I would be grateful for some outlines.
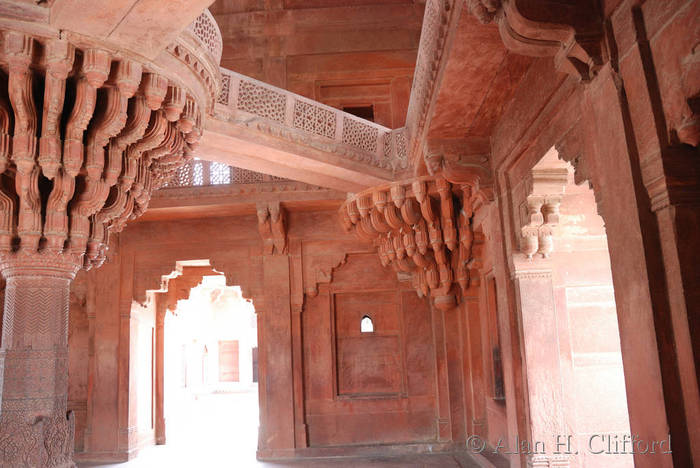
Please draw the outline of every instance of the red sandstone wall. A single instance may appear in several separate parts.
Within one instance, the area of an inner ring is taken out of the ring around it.
[[[338,108],[372,105],[375,122],[393,128],[404,126],[424,9],[422,4],[403,0],[384,2],[353,2],[329,0],[292,2],[272,2],[252,1],[242,5],[240,1],[219,0],[210,7],[221,29],[224,43],[221,66]]]
[[[136,223],[121,234],[106,265],[88,275],[88,310],[94,311],[94,320],[90,326],[92,353],[88,363],[89,380],[87,425],[91,430],[86,439],[84,459],[127,459],[144,444],[152,443],[151,412],[151,333],[154,321],[152,304],[146,301],[146,289],[159,289],[161,275],[170,273],[178,260],[210,260],[213,266],[226,274],[230,284],[241,284],[245,296],[253,299],[259,321],[260,347],[261,442],[264,456],[283,455],[308,447],[369,443],[397,443],[435,440],[437,436],[436,363],[430,308],[408,284],[398,283],[395,272],[383,269],[373,249],[341,231],[334,211],[294,212],[288,214],[288,255],[263,256],[255,216]],[[371,312],[377,328],[377,334],[366,340],[358,335],[358,313]],[[334,364],[340,351],[343,365]],[[146,308],[133,301],[145,301]],[[299,298],[307,292],[306,302]],[[336,380],[340,368],[342,380]]]
[[[419,298],[409,284],[398,282],[393,270],[382,268],[375,253],[349,255],[346,263],[335,272],[332,283],[321,288],[317,297],[307,299],[303,313],[305,406],[310,446],[415,442],[435,440],[437,435],[436,419],[435,356],[430,323],[430,309],[426,300]],[[366,314],[374,323],[374,333],[360,333],[360,322]]]

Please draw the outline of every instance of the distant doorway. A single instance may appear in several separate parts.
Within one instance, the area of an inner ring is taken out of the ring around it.
[[[226,286],[224,276],[205,276],[200,285],[192,287],[188,299],[178,301],[175,311],[166,313],[164,336],[164,408],[167,452],[174,455],[173,462],[181,463],[192,458],[193,466],[247,466],[255,463],[259,420],[257,378],[257,318],[252,303],[243,298],[240,288]]]

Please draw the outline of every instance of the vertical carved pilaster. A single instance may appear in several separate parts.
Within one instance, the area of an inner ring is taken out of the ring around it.
[[[166,427],[164,409],[164,393],[165,389],[164,384],[164,326],[165,316],[167,312],[167,304],[165,300],[164,294],[156,294],[156,316],[155,339],[156,348],[155,351],[155,418],[155,438],[156,444],[161,445],[166,444]]]
[[[544,442],[546,453],[528,455],[527,467],[540,468],[568,467],[570,462],[567,454],[563,453],[567,448],[556,447],[557,435],[567,433],[564,418],[564,397],[561,385],[560,353],[552,278],[552,271],[548,264],[544,268],[532,269],[527,265],[516,269],[514,276],[516,291],[516,305],[520,317],[523,348],[523,366],[527,368],[526,379],[526,397],[529,410],[529,435],[530,446],[534,447],[536,442]]]

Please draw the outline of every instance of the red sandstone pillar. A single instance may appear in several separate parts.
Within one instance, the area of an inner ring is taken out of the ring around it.
[[[67,342],[69,295],[70,284],[78,269],[77,265],[43,257],[22,259],[2,265],[2,274],[7,280],[2,338],[0,350],[0,366],[2,370],[0,422],[0,457],[2,466],[74,467],[72,460],[74,441],[74,421],[72,413],[67,413],[68,367],[68,346]]]
[[[264,255],[263,260],[263,279],[266,292],[262,308],[257,309],[258,319],[261,362],[265,360],[265,366],[260,368],[260,383],[259,387],[260,401],[266,403],[260,407],[260,435],[258,451],[258,458],[262,459],[294,455],[295,445],[292,346],[292,319],[290,305],[290,276],[289,257],[285,255]]]
[[[521,318],[524,366],[527,370],[527,398],[529,410],[529,440],[525,442],[515,441],[516,446],[508,447],[508,451],[518,453],[533,452],[527,455],[527,467],[569,467],[569,457],[565,452],[574,452],[576,448],[572,438],[570,445],[564,419],[559,352],[559,346],[551,269],[543,268],[520,268],[516,267],[517,305]]]
[[[163,299],[156,295],[156,318],[155,341],[155,436],[156,444],[161,445],[166,444],[166,429],[164,411],[164,321],[166,312],[166,308]]]

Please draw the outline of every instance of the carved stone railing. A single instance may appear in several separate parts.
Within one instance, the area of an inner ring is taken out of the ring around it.
[[[319,146],[328,151],[338,153],[343,157],[366,163],[376,167],[395,170],[401,170],[408,167],[406,136],[404,129],[393,130],[287,91],[222,68],[221,90],[217,100],[217,115],[225,117],[227,113],[240,119],[262,118],[270,133],[291,138],[313,146]]]
[[[177,173],[164,187],[167,193],[167,188],[175,188],[194,187],[218,185],[228,185],[251,184],[282,181],[288,180],[282,178],[248,170],[227,165],[223,163],[194,159],[180,167]]]
[[[220,63],[223,47],[222,36],[219,27],[210,11],[207,8],[188,28],[205,46],[209,52],[213,55],[217,64]]]
[[[167,54],[161,54],[159,60],[163,67],[178,74],[186,87],[190,88],[201,101],[207,100],[206,112],[211,114],[215,102],[221,88],[221,76],[219,68],[223,46],[222,37],[218,26],[208,9],[201,14],[166,48]]]

